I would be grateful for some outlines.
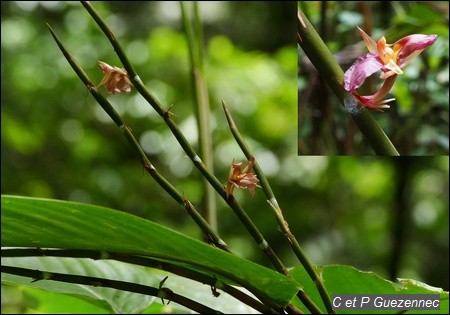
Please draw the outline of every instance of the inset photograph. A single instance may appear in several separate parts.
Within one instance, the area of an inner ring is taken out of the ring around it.
[[[449,7],[447,2],[318,2],[299,2],[297,19],[298,25],[297,39],[299,56],[298,85],[298,155],[347,155],[422,156],[449,155]]]

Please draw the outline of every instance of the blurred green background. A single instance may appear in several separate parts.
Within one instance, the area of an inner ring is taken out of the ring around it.
[[[383,112],[372,110],[373,115],[401,155],[416,156],[449,155],[449,2],[437,1],[419,2],[397,1],[382,2],[378,1],[369,2],[327,1],[313,1],[311,2],[300,2],[299,6],[310,20],[313,25],[337,60],[344,72],[362,55],[368,51],[357,29],[358,25],[376,41],[384,35],[389,45],[403,37],[412,34],[434,34],[438,36],[435,43],[427,48],[404,69],[404,74],[398,77],[389,95],[384,98],[396,98],[394,102],[390,103],[391,107]],[[373,151],[368,145],[356,125],[344,110],[328,87],[323,83],[314,67],[299,46],[298,155],[374,155]],[[358,91],[361,95],[373,95],[381,85],[378,71],[368,79]]]
[[[297,157],[297,60],[295,2],[243,2],[201,2],[200,7],[205,30],[206,72],[212,110],[215,174],[225,184],[232,159],[243,160],[244,156],[230,134],[220,103],[221,98],[227,103],[241,132],[250,146],[271,184],[291,229],[314,264],[348,264],[364,270],[374,271],[387,278],[394,277],[414,278],[448,290],[448,157],[410,158]],[[1,193],[69,200],[106,206],[138,215],[196,238],[200,238],[199,231],[181,207],[170,198],[145,172],[121,133],[96,103],[65,60],[47,30],[45,23],[49,23],[78,62],[96,83],[104,76],[96,64],[98,60],[121,66],[112,48],[81,5],[74,2],[2,2],[1,53],[1,137]],[[187,48],[181,25],[178,2],[94,2],[94,6],[109,24],[145,84],[167,108],[173,104],[174,120],[197,149],[197,133],[190,86]],[[130,94],[107,96],[131,128],[159,172],[165,176],[199,208],[202,192],[201,177],[154,110],[133,90]],[[236,190],[235,195],[287,266],[297,265],[297,261],[279,230],[262,192],[259,188],[251,201],[247,191]],[[218,200],[219,234],[241,256],[266,265],[270,264],[222,200]],[[29,290],[13,291],[2,286],[2,312],[30,312],[44,309],[41,295]],[[27,307],[20,302],[23,297],[28,299]]]

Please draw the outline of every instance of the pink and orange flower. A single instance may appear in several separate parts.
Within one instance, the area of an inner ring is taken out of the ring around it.
[[[403,74],[403,68],[406,66],[426,48],[435,42],[437,35],[429,35],[415,34],[404,37],[400,39],[393,44],[387,44],[384,36],[376,42],[369,37],[363,30],[357,27],[369,51],[369,53],[363,55],[347,70],[344,76],[344,89],[354,95],[365,107],[376,109],[389,108],[388,103],[394,100],[393,98],[385,100],[382,100],[390,90],[398,75]],[[379,91],[372,95],[368,96],[360,96],[356,91],[365,81],[371,75],[381,70],[380,78],[384,80],[383,84]]]
[[[127,73],[124,69],[113,66],[101,61],[98,61],[99,66],[104,73],[104,76],[98,86],[105,85],[109,94],[121,93],[122,92],[129,93],[131,90],[131,83]]]
[[[248,164],[242,171],[242,162],[238,163],[234,163],[233,159],[230,170],[226,189],[227,197],[232,195],[234,188],[238,188],[249,189],[250,193],[250,198],[253,198],[255,192],[255,188],[260,186],[258,185],[259,181],[256,175],[252,173],[252,169],[254,164],[254,157],[252,156],[249,160]]]

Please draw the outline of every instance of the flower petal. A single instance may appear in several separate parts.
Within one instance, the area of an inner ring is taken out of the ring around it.
[[[361,28],[357,27],[368,49],[370,53],[376,53],[377,51],[377,44],[368,34],[364,32]]]
[[[376,102],[374,100],[373,96],[363,96],[355,95],[356,98],[366,107],[372,109],[384,109],[391,108],[389,107],[391,106],[386,104],[388,103],[395,100],[395,98],[387,99],[382,101]]]
[[[407,58],[411,56],[414,57],[418,55],[422,51],[429,46],[431,46],[436,41],[437,35],[432,35],[414,34],[402,38],[394,43],[394,50],[400,50],[398,54],[398,64],[403,67],[410,62],[412,58]]]
[[[106,63],[101,61],[98,61],[98,64],[101,69],[104,73],[109,73],[113,71],[114,69],[115,68]]]
[[[385,37],[383,35],[377,43],[377,52],[379,57],[384,64],[387,64],[392,57],[393,53],[393,50],[387,45]]]
[[[386,79],[381,87],[375,94],[367,96],[361,96],[354,92],[353,94],[360,102],[364,106],[372,109],[376,109],[389,108],[390,106],[386,104],[396,99],[393,98],[382,100],[390,91],[398,75],[393,75]]]
[[[344,89],[347,91],[353,91],[360,87],[365,81],[367,77],[378,71],[384,67],[383,63],[378,59],[376,54],[370,53],[362,56],[345,72],[344,77]]]
[[[381,77],[383,79],[385,79],[389,77],[394,74],[403,74],[403,72],[399,66],[391,59],[387,64],[386,63],[383,70],[386,71],[387,72],[382,72]],[[385,70],[390,70],[388,71]]]

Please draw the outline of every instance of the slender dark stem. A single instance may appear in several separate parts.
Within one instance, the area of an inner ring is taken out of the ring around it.
[[[307,295],[304,291],[305,290],[299,290],[297,294],[297,296],[313,314],[323,314],[323,313],[320,309]],[[334,314],[334,311],[330,312],[328,313],[330,314]]]
[[[197,168],[208,181],[233,210],[254,240],[269,258],[275,269],[286,276],[288,272],[286,268],[265,239],[262,234],[231,194],[228,198],[225,188],[222,183],[212,174],[208,171],[200,157],[196,153],[181,131],[170,117],[171,111],[163,109],[161,105],[153,95],[149,92],[132,66],[125,53],[116,39],[112,32],[95,10],[89,2],[82,1],[83,5],[102,30],[109,40],[127,72],[130,76],[130,80],[137,90],[148,102],[164,120],[185,152]]]
[[[295,254],[310,276],[316,285],[325,304],[329,313],[333,312],[331,305],[331,300],[322,280],[317,274],[313,266],[302,249],[296,238],[292,233],[286,220],[285,220],[281,209],[266,177],[259,165],[257,159],[255,159],[254,166],[254,170],[260,182],[260,184],[266,196],[268,203],[273,211],[278,224],[285,237],[287,238]],[[224,101],[222,99],[222,104],[229,126],[234,138],[245,155],[249,159],[253,154],[240,133]],[[306,305],[310,305],[317,312],[318,308],[312,302],[304,293],[300,295],[298,295]]]
[[[51,257],[90,258],[95,260],[104,259],[109,259],[142,266],[163,270],[199,282],[210,285],[212,289],[219,289],[227,293],[242,302],[260,312],[265,314],[280,313],[263,304],[236,288],[220,281],[215,277],[186,268],[183,268],[175,264],[162,260],[133,255],[125,255],[120,253],[90,250],[56,249],[24,248],[15,248],[13,249],[1,249],[1,257],[32,257],[36,256]]]
[[[119,115],[114,109],[107,99],[101,94],[100,94],[95,86],[86,74],[73,58],[56,35],[50,26],[47,24],[48,27],[53,37],[69,63],[82,81],[86,86],[95,99],[121,130],[125,137],[138,155],[144,168],[151,177],[178,203],[186,209],[189,214],[207,237],[216,246],[226,251],[230,251],[227,245],[217,234],[198,212],[189,200],[184,196],[169,182],[157,171],[148,158],[140,145],[134,136],[130,128],[124,123]]]
[[[35,270],[24,268],[1,265],[2,273],[7,273],[32,278],[32,282],[47,280],[69,283],[87,285],[97,287],[105,287],[153,296],[172,301],[188,308],[196,312],[206,314],[221,314],[223,313],[195,301],[173,292],[172,290],[163,287],[159,288],[128,282],[115,280],[105,279],[97,277],[74,275]]]
[[[293,304],[289,304],[286,308],[286,312],[289,314],[304,314],[304,312],[300,309],[294,305]]]

